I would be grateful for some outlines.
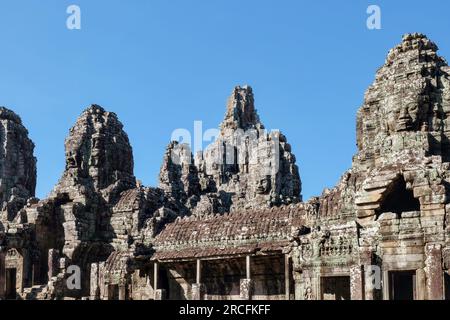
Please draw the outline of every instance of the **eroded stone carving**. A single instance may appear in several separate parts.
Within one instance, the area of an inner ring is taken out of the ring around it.
[[[22,123],[20,117],[10,110],[0,106],[0,142],[3,147],[0,150],[0,193],[1,209],[3,213],[0,219],[4,222],[12,220],[20,209],[26,204],[29,198],[34,197],[36,180],[36,160],[33,154],[34,148],[33,142],[28,137],[28,132]]]
[[[301,184],[294,156],[291,152],[291,147],[287,142],[285,136],[278,132],[267,133],[256,112],[252,88],[246,86],[235,88],[228,102],[226,115],[221,127],[220,137],[201,154],[193,160],[188,146],[171,143],[166,154],[160,175],[160,187],[168,192],[190,210],[197,212],[196,207],[200,199],[208,198],[217,205],[202,207],[213,211],[206,212],[202,210],[203,214],[225,213],[234,210],[268,207],[276,205],[295,203],[301,200]],[[207,203],[206,199],[200,203]]]
[[[423,34],[406,34],[401,43],[392,50],[366,94],[364,102],[357,115],[357,151],[351,168],[344,174],[336,186],[305,202],[301,202],[301,185],[295,158],[285,137],[279,132],[266,132],[256,112],[253,93],[251,87],[236,87],[230,97],[219,137],[203,154],[193,156],[189,146],[174,142],[170,143],[164,156],[158,188],[145,188],[134,178],[132,150],[126,134],[116,115],[94,104],[83,112],[66,139],[66,168],[60,180],[46,200],[34,199],[35,163],[32,144],[18,116],[6,109],[0,109],[0,136],[4,147],[0,153],[0,198],[2,205],[0,224],[0,298],[20,296],[25,299],[203,299],[288,299],[294,294],[296,299],[394,299],[399,298],[442,299],[450,262],[449,190],[450,182],[450,93],[449,68],[444,59],[437,55],[437,46]],[[80,266],[83,281],[81,290],[69,290],[65,284],[71,265]],[[416,281],[416,292],[400,287],[388,290],[400,270]],[[5,285],[14,273],[6,273],[4,266],[17,270],[17,286],[11,289]],[[389,275],[391,280],[373,279],[368,272],[375,269]]]

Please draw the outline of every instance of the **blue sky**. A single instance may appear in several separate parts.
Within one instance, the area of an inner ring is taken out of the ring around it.
[[[248,84],[253,87],[260,116],[267,129],[280,129],[287,137],[293,148],[300,170],[305,198],[320,194],[325,187],[332,187],[349,167],[355,151],[355,114],[363,99],[365,90],[373,80],[375,72],[383,64],[387,51],[400,41],[402,34],[409,32],[424,32],[439,45],[441,55],[450,59],[449,19],[450,3],[446,0],[347,1],[229,0],[46,0],[10,1],[0,0],[0,105],[9,107],[20,115],[36,145],[35,154],[38,159],[38,175],[37,196],[44,197],[58,180],[64,168],[64,140],[77,117],[88,105],[95,103],[117,113],[127,132],[134,150],[135,174],[146,185],[155,186],[164,151],[174,129],[183,128],[193,131],[194,121],[201,120],[205,129],[217,127],[224,117],[226,100],[235,85]],[[366,29],[366,10],[369,4],[380,5],[382,12],[382,30]],[[81,30],[66,29],[67,6],[75,4],[81,7]]]

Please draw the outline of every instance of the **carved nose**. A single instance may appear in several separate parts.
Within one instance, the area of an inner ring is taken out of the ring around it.
[[[399,120],[411,120],[410,116],[409,115],[409,114],[405,108],[403,108],[400,113],[399,118]]]

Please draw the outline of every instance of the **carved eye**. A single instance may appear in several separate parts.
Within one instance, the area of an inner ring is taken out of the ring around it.
[[[408,106],[408,110],[413,111],[417,110],[418,109],[418,105],[414,103],[412,104],[411,104]]]

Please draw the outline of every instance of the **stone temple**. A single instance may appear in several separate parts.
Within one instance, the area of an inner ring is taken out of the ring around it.
[[[344,173],[338,185],[305,202],[301,196],[301,182],[295,156],[283,133],[266,131],[256,111],[251,87],[236,87],[229,100],[219,136],[203,153],[193,155],[188,145],[171,142],[163,158],[158,188],[143,187],[133,174],[133,153],[126,133],[116,115],[94,104],[85,110],[70,131],[65,143],[66,166],[60,180],[46,199],[40,200],[34,197],[36,180],[36,160],[33,154],[34,146],[19,116],[5,108],[0,108],[0,294],[0,299],[159,300],[163,299],[218,300],[234,299],[251,300],[267,299],[272,300],[438,300],[450,298],[450,67],[437,53],[438,47],[423,34],[405,34],[401,43],[390,51],[384,64],[378,71],[357,114],[357,151],[351,169]]]

